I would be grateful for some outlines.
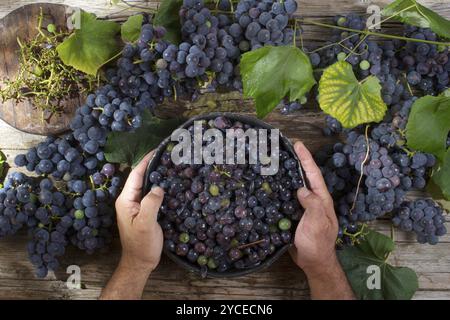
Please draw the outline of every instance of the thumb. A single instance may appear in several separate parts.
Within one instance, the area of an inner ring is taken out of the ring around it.
[[[139,216],[145,219],[149,218],[156,222],[157,218],[157,214],[162,203],[164,198],[164,192],[162,188],[158,187],[155,187],[142,199],[141,204]]]
[[[297,192],[297,196],[300,203],[305,210],[308,209],[314,208],[320,206],[320,201],[318,197],[312,192],[305,187],[301,187]]]

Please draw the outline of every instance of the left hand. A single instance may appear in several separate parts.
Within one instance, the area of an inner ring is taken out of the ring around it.
[[[164,197],[164,192],[160,187],[153,188],[141,201],[143,182],[145,171],[154,152],[150,152],[130,174],[122,192],[116,201],[117,220],[122,247],[122,254],[120,265],[128,268],[134,270],[138,269],[149,273],[153,271],[159,263],[163,246],[163,232],[157,220],[157,215]]]

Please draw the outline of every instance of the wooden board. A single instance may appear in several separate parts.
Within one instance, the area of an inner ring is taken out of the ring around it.
[[[151,276],[145,288],[144,299],[309,299],[308,284],[302,271],[295,266],[287,254],[268,269],[262,272],[234,279],[201,279],[195,275],[187,273],[171,261],[164,257],[156,270]],[[23,232],[18,236],[0,240],[0,299],[96,299],[111,275],[120,257],[120,245],[117,238],[108,252],[90,256],[75,249],[69,249],[62,262],[63,266],[75,264],[81,267],[82,289],[74,290],[68,289],[65,282],[68,276],[63,267],[58,273],[43,280],[37,279],[33,274],[33,268],[27,258],[26,249],[27,235]],[[399,266],[407,266],[415,270],[419,277],[419,289],[413,299],[450,299],[450,235],[443,236],[438,246],[419,245],[411,234],[396,231],[394,237],[397,248],[390,257],[390,263]],[[335,138],[322,137],[323,115],[312,107],[285,117],[274,111],[268,118],[268,122],[280,128],[283,133],[293,140],[302,139],[313,152],[323,145],[335,141]],[[187,103],[182,106],[166,105],[158,107],[158,113],[169,114],[184,112],[193,114],[214,109],[246,112],[250,113],[253,107],[251,102],[234,93],[224,95],[210,95],[202,97],[196,104]],[[335,14],[353,12],[364,12],[367,5],[358,0],[325,0],[321,1],[299,0],[298,15],[327,19]],[[10,164],[14,156],[39,142],[43,137],[23,133],[12,128],[0,119],[0,148],[7,156]],[[94,12],[99,15],[120,19],[128,13],[119,8],[110,6],[108,0],[61,0],[53,2],[69,4]],[[323,42],[329,35],[328,31],[307,26],[304,31],[309,42]],[[450,5],[448,0],[429,0],[420,2],[426,4],[445,16],[450,18]],[[31,0],[2,0],[0,4],[0,18],[21,4],[35,2]],[[389,236],[391,231],[389,221],[380,220],[373,224],[373,228]],[[389,0],[371,2],[383,5]],[[450,230],[450,217],[447,217],[447,226]],[[156,7],[155,3],[149,3],[149,7]]]
[[[44,20],[43,26],[52,23],[58,26],[65,26],[67,19],[70,15],[68,10],[70,7],[59,4],[30,4],[15,10],[0,20],[0,88],[3,87],[2,79],[14,79],[18,71],[20,55],[18,54],[19,46],[17,40],[18,38],[24,42],[35,37],[37,33],[38,18],[42,9]],[[67,130],[76,109],[81,104],[84,99],[83,94],[61,102],[61,112],[53,114],[45,113],[41,110],[35,107],[30,99],[24,99],[19,102],[13,100],[9,100],[4,102],[0,101],[0,118],[16,128],[25,132],[46,135],[53,135],[61,133]]]

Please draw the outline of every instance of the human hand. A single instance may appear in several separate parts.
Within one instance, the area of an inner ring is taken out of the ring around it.
[[[335,250],[335,246],[338,230],[338,223],[334,209],[332,197],[329,193],[322,175],[311,154],[302,142],[297,142],[294,147],[305,173],[311,189],[304,187],[298,190],[297,194],[299,202],[305,210],[297,228],[294,242],[295,246],[295,250],[291,250],[291,255],[295,263],[305,272],[307,276],[326,273],[332,268],[336,268],[337,259]]]
[[[141,200],[144,173],[154,152],[150,152],[130,174],[127,180],[123,190],[116,202],[117,220],[122,247],[122,254],[120,265],[133,270],[140,270],[149,273],[154,270],[160,261],[163,245],[163,235],[162,230],[157,220],[157,215],[164,197],[164,191],[158,187],[154,188]]]

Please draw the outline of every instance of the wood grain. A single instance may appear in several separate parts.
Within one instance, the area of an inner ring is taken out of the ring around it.
[[[165,257],[146,285],[143,297],[147,299],[309,299],[309,292],[307,282],[302,271],[297,268],[286,254],[268,269],[262,272],[235,279],[200,279],[196,275],[187,273]],[[70,290],[66,287],[65,281],[68,277],[63,268],[56,274],[51,275],[42,281],[34,277],[32,267],[28,260],[25,248],[27,237],[24,232],[17,236],[0,240],[0,299],[96,299],[111,275],[120,257],[120,246],[117,238],[109,251],[91,256],[85,254],[73,248],[69,249],[62,262],[63,267],[73,264],[80,265],[82,276],[82,289]],[[397,247],[390,257],[389,262],[394,265],[410,267],[416,271],[419,277],[419,289],[413,299],[450,299],[450,234],[443,237],[437,246],[419,245],[411,234],[396,231],[394,237]],[[288,116],[282,116],[274,111],[268,118],[268,122],[280,128],[283,133],[293,140],[302,139],[313,152],[323,145],[334,142],[334,138],[324,138],[321,133],[323,125],[323,115],[312,106]],[[160,115],[170,115],[184,113],[188,115],[210,110],[239,111],[251,114],[253,109],[251,101],[242,99],[240,95],[232,93],[224,95],[203,95],[197,103],[166,104],[157,108]],[[366,5],[359,1],[347,0],[325,0],[321,1],[297,0],[299,4],[298,15],[327,19],[339,13],[364,12]],[[13,157],[42,140],[40,136],[26,134],[14,129],[0,119],[0,148],[6,155],[14,171]],[[78,0],[64,1],[49,1],[53,3],[69,4],[95,13],[100,16],[121,19],[127,12],[123,12],[121,8],[110,6],[108,0]],[[330,34],[325,30],[306,25],[305,34],[312,43],[324,42]],[[0,4],[0,17],[24,4],[36,2],[31,0],[2,0]],[[450,6],[448,0],[428,1],[419,1],[429,6],[446,17],[450,17]],[[370,225],[376,230],[389,236],[391,231],[390,222],[386,220],[379,220]],[[383,5],[391,1],[384,0],[371,2]],[[447,217],[447,225],[450,229],[450,217]],[[148,7],[157,7],[153,1]]]
[[[19,46],[17,41],[18,37],[23,43],[35,37],[38,32],[36,28],[38,24],[38,18],[42,9],[44,20],[44,26],[49,23],[53,23],[60,27],[66,25],[66,21],[69,16],[66,12],[67,6],[56,4],[30,4],[23,7],[18,8],[0,20],[0,87],[3,87],[2,80],[7,79],[11,80],[15,78],[19,68]],[[41,110],[35,107],[31,99],[23,99],[18,102],[10,100],[4,102],[0,101],[0,118],[16,128],[29,133],[47,135],[53,135],[61,133],[67,130],[71,120],[77,107],[80,106],[84,96],[81,94],[74,97],[68,98],[61,102],[61,111],[53,114],[45,113]]]

